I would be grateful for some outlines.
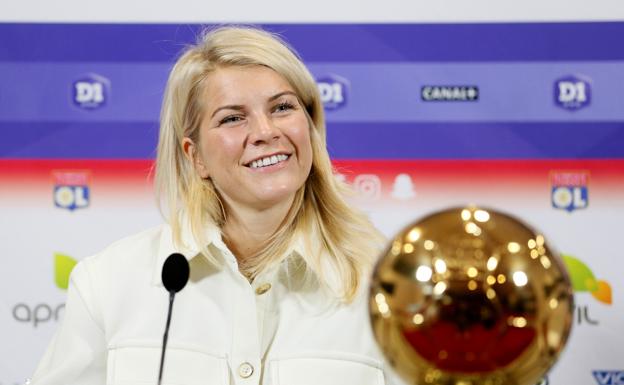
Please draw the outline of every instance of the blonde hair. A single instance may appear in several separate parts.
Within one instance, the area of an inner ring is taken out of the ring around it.
[[[363,214],[349,206],[345,199],[348,189],[346,185],[335,178],[326,145],[326,134],[323,107],[315,80],[295,52],[277,36],[259,29],[243,27],[223,27],[203,34],[198,43],[188,48],[177,61],[169,76],[163,102],[156,168],[156,187],[161,209],[172,228],[175,241],[179,244],[181,237],[181,212],[188,217],[192,234],[198,245],[205,245],[202,252],[215,263],[219,262],[209,253],[204,234],[205,225],[212,222],[220,227],[225,223],[227,213],[211,180],[201,178],[194,168],[193,162],[186,157],[182,145],[185,136],[197,143],[200,123],[204,112],[202,108],[207,75],[219,67],[261,65],[272,69],[289,82],[303,105],[309,122],[312,151],[312,169],[306,181],[296,194],[290,210],[277,230],[240,270],[252,278],[268,267],[287,258],[286,252],[297,235],[305,234],[306,243],[303,257],[307,269],[312,271],[322,287],[330,289],[340,300],[351,301],[357,292],[364,274],[368,271],[382,244],[382,237]]]

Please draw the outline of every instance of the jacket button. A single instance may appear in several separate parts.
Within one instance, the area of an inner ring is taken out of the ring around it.
[[[253,373],[254,369],[252,365],[247,362],[244,362],[239,366],[238,371],[239,376],[243,378],[247,378],[251,376]]]
[[[257,287],[255,291],[257,295],[261,295],[265,293],[270,290],[271,286],[271,284],[269,283],[265,283]]]

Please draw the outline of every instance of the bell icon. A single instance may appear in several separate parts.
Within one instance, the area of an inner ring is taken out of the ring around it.
[[[391,196],[396,199],[401,200],[407,200],[415,197],[415,193],[412,179],[408,174],[402,173],[397,175],[394,181]]]

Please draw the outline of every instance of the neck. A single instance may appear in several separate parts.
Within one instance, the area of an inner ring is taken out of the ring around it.
[[[286,216],[293,202],[294,197],[267,208],[263,209],[258,209],[230,204],[228,204],[227,210],[228,214],[226,222],[222,228],[224,236],[224,241],[239,261],[239,264],[243,264],[256,253],[257,253],[267,240],[275,233]]]

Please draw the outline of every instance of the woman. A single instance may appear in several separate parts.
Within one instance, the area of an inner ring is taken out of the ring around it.
[[[257,29],[223,28],[208,33],[181,56],[171,72],[164,97],[156,170],[156,186],[162,198],[167,224],[120,241],[99,254],[85,259],[73,270],[64,321],[33,378],[33,384],[127,384],[156,383],[168,297],[159,278],[165,257],[179,251],[189,260],[191,271],[189,283],[177,297],[169,335],[163,379],[164,384],[384,384],[381,364],[368,324],[364,278],[383,240],[367,219],[344,202],[345,188],[334,177],[326,148],[323,110],[314,79],[296,55],[277,37]]]

